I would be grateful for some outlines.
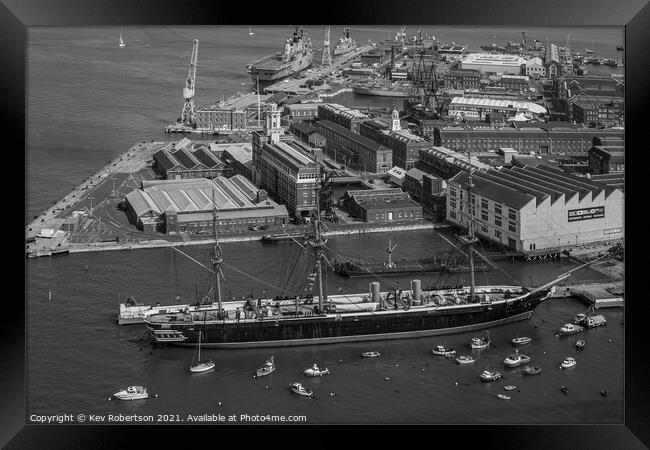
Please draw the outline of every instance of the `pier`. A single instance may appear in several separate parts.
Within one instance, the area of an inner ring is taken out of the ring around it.
[[[609,283],[586,283],[558,286],[552,298],[562,298],[572,296],[579,298],[588,305],[592,306],[596,309],[602,308],[619,307],[624,307],[624,285],[623,281]]]

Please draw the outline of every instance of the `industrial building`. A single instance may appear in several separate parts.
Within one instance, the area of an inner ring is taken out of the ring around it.
[[[347,191],[343,197],[343,205],[353,216],[358,218],[367,223],[390,223],[404,221],[410,221],[422,218],[422,207],[417,203],[410,199],[409,195],[398,188],[390,188],[388,189],[358,190]]]
[[[532,78],[538,79],[546,75],[546,69],[544,65],[543,60],[539,57],[536,56],[531,58],[526,61],[526,75]]]
[[[444,147],[432,147],[425,149],[420,149],[418,168],[427,173],[432,173],[445,180],[452,177],[461,171],[472,169],[473,170],[487,170],[492,167],[482,162],[473,154],[468,159],[468,155],[464,153],[459,153]]]
[[[588,151],[593,145],[593,138],[597,136],[605,138],[624,138],[624,129],[603,129],[589,128],[582,126],[564,126],[550,122],[537,124],[533,126],[501,127],[479,126],[447,126],[438,123],[429,125],[433,130],[433,134],[429,137],[435,145],[457,151],[486,152],[492,152],[505,147],[513,148],[520,153],[528,153],[556,155],[579,155],[586,156]],[[429,129],[425,130],[430,133]]]
[[[400,167],[396,166],[392,167],[387,173],[389,177],[389,181],[401,187],[403,183],[405,178],[406,170]]]
[[[558,249],[563,247],[622,238],[624,234],[623,216],[624,194],[620,189],[579,176],[565,173],[556,169],[543,166],[528,167],[498,170],[474,171],[472,175],[473,185],[471,203],[467,196],[468,172],[461,171],[448,181],[446,217],[449,222],[461,227],[467,227],[468,202],[472,206],[470,214],[476,221],[476,232],[478,236],[519,251],[532,251],[546,249]]]
[[[253,150],[253,179],[256,184],[267,191],[270,195],[280,203],[286,205],[290,213],[296,216],[308,216],[316,211],[318,196],[317,166],[315,161],[297,148],[292,136],[286,134],[280,123],[280,112],[275,104],[271,104],[263,132],[252,132]]]
[[[504,117],[513,117],[520,113],[525,113],[539,115],[546,114],[547,110],[543,106],[530,102],[511,100],[502,100],[486,98],[478,98],[454,97],[448,107],[448,115],[451,117],[464,118],[468,120],[477,120],[484,121],[495,113],[503,114]]]
[[[197,108],[195,115],[197,129],[211,132],[245,130],[247,129],[247,114],[246,110],[231,107],[227,108],[215,105]]]
[[[568,101],[571,109],[571,117],[576,123],[610,126],[621,126],[624,122],[624,102],[623,98],[610,98],[603,100],[595,99],[581,96],[577,96]]]
[[[562,75],[563,70],[563,66],[560,60],[558,48],[556,44],[551,43],[547,42],[545,49],[545,54],[544,63],[545,71],[548,77],[552,79],[556,79],[557,77]]]
[[[142,189],[136,189],[126,195],[127,214],[140,230],[151,232],[156,231],[168,234],[187,233],[211,233],[216,209],[217,230],[227,232],[243,231],[254,225],[283,224],[288,218],[287,208],[268,199],[267,193],[254,185],[240,174],[230,178],[220,177],[210,180],[203,178],[187,180],[170,180],[142,181]]]
[[[408,130],[402,129],[398,111],[393,109],[391,124],[389,127],[384,121],[374,120],[366,121],[359,126],[360,134],[392,150],[393,165],[407,169],[414,167],[417,162],[420,148],[429,147],[432,145],[421,137],[414,134]]]
[[[515,92],[519,93],[528,90],[529,86],[530,78],[526,75],[503,75],[497,78],[494,82],[494,86],[503,88],[509,92]]]
[[[235,174],[240,174],[250,180],[252,179],[252,145],[249,143],[239,143],[225,146],[221,149],[222,153],[222,157],[233,170]]]
[[[205,146],[201,146],[195,149],[192,148],[192,141],[186,138],[176,143],[172,142],[152,155],[153,159],[153,169],[166,179],[182,179],[203,177],[208,178],[212,178],[223,175],[229,175],[232,171]]]
[[[525,73],[525,67],[526,61],[521,57],[516,55],[506,54],[480,53],[471,53],[461,60],[461,69],[474,69],[479,71],[484,74],[505,75],[503,74],[518,75]]]
[[[318,111],[319,103],[295,103],[293,104],[285,105],[285,114],[287,114],[290,122],[304,121],[311,120],[318,118]]]
[[[318,109],[318,118],[321,120],[327,120],[344,127],[351,131],[359,133],[359,125],[370,118],[359,111],[348,108],[339,104],[331,103],[319,104]]]
[[[624,152],[625,146],[593,146],[588,153],[588,163],[592,174],[609,174],[624,173],[624,162],[625,156]]]
[[[318,133],[324,137],[326,143],[325,148],[327,155],[336,161],[360,171],[366,171],[372,173],[386,173],[393,165],[392,155],[393,151],[387,147],[380,144],[366,137],[351,131],[347,128],[327,120],[320,119],[316,124]]]
[[[480,88],[481,82],[481,71],[474,69],[452,69],[444,74],[444,84],[445,88],[462,90],[469,89],[476,89]]]

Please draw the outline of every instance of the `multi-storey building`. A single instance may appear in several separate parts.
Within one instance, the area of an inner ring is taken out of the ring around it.
[[[253,179],[256,184],[267,191],[278,203],[286,205],[290,213],[296,216],[307,216],[316,211],[318,194],[317,164],[313,159],[291,145],[292,137],[284,134],[284,130],[280,124],[280,113],[275,104],[271,104],[269,110],[264,130],[260,132],[253,132]]]
[[[348,108],[339,104],[328,103],[326,104],[319,104],[318,109],[318,118],[321,119],[328,120],[334,123],[342,126],[353,132],[359,133],[359,125],[370,118],[359,111]]]
[[[472,173],[473,188],[468,199],[468,172],[461,171],[448,181],[448,191],[446,209],[446,217],[448,221],[461,227],[468,227],[468,214],[476,221],[476,232],[479,236],[519,251],[531,251],[622,238],[624,234],[623,216],[624,194],[620,189],[579,176],[565,173],[556,169],[544,166],[495,170],[477,171]]]
[[[215,106],[207,106],[197,109],[195,117],[196,119],[197,129],[213,132],[218,131],[226,131],[247,130],[247,111],[234,108],[226,108]]]
[[[466,89],[477,89],[480,87],[481,79],[481,74],[479,70],[473,69],[451,69],[444,76],[445,88],[465,90]]]
[[[501,75],[505,74],[518,75],[525,72],[525,65],[526,61],[518,55],[504,54],[480,53],[471,53],[461,60],[461,69],[474,69],[479,71],[484,74],[492,74]]]
[[[325,138],[325,150],[328,155],[336,161],[360,171],[365,171],[373,173],[386,173],[393,165],[393,151],[389,148],[362,135],[355,133],[344,127],[328,120],[321,119],[315,125],[319,134]]]
[[[573,156],[578,155],[586,156],[588,151],[593,146],[592,139],[597,136],[613,138],[617,137],[622,138],[624,134],[624,129],[602,129],[568,126],[555,126],[551,122],[535,126],[513,127],[465,126],[446,126],[438,124],[432,125],[434,134],[430,137],[433,141],[434,145],[448,148],[455,151],[488,152],[496,151],[500,148],[512,148],[521,153],[529,153]]]

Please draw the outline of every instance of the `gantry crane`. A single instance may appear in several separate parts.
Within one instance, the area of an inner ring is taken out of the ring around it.
[[[184,103],[181,115],[180,122],[185,125],[190,126],[194,126],[196,122],[195,118],[196,108],[194,100],[195,94],[195,82],[199,40],[194,38],[192,53],[185,87],[183,90]]]
[[[332,60],[330,48],[330,29],[329,25],[326,29],[325,36],[323,51],[322,60],[322,65],[324,66],[328,66],[332,65]]]

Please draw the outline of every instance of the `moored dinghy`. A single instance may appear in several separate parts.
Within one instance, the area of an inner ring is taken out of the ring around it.
[[[577,350],[581,350],[585,347],[586,343],[584,340],[578,340],[576,343],[576,348]]]
[[[460,356],[456,357],[456,362],[459,364],[468,364],[475,363],[475,359],[470,355],[458,355]]]
[[[535,375],[539,374],[542,370],[540,367],[534,366],[524,366],[521,371],[522,374],[527,375]]]
[[[498,379],[502,377],[500,372],[491,372],[487,370],[484,370],[480,375],[481,382],[482,381],[493,381]]]
[[[511,342],[515,345],[524,345],[529,343],[533,340],[529,337],[516,337],[518,338],[513,338]]]
[[[379,352],[375,351],[372,351],[368,352],[363,352],[361,355],[362,357],[367,358],[373,358],[381,356],[381,355]]]
[[[528,355],[520,354],[516,350],[515,353],[511,355],[504,359],[503,363],[508,367],[516,367],[523,364],[529,363],[531,359]]]
[[[500,399],[505,400],[510,400],[511,397],[504,394],[499,394],[496,396]]]

